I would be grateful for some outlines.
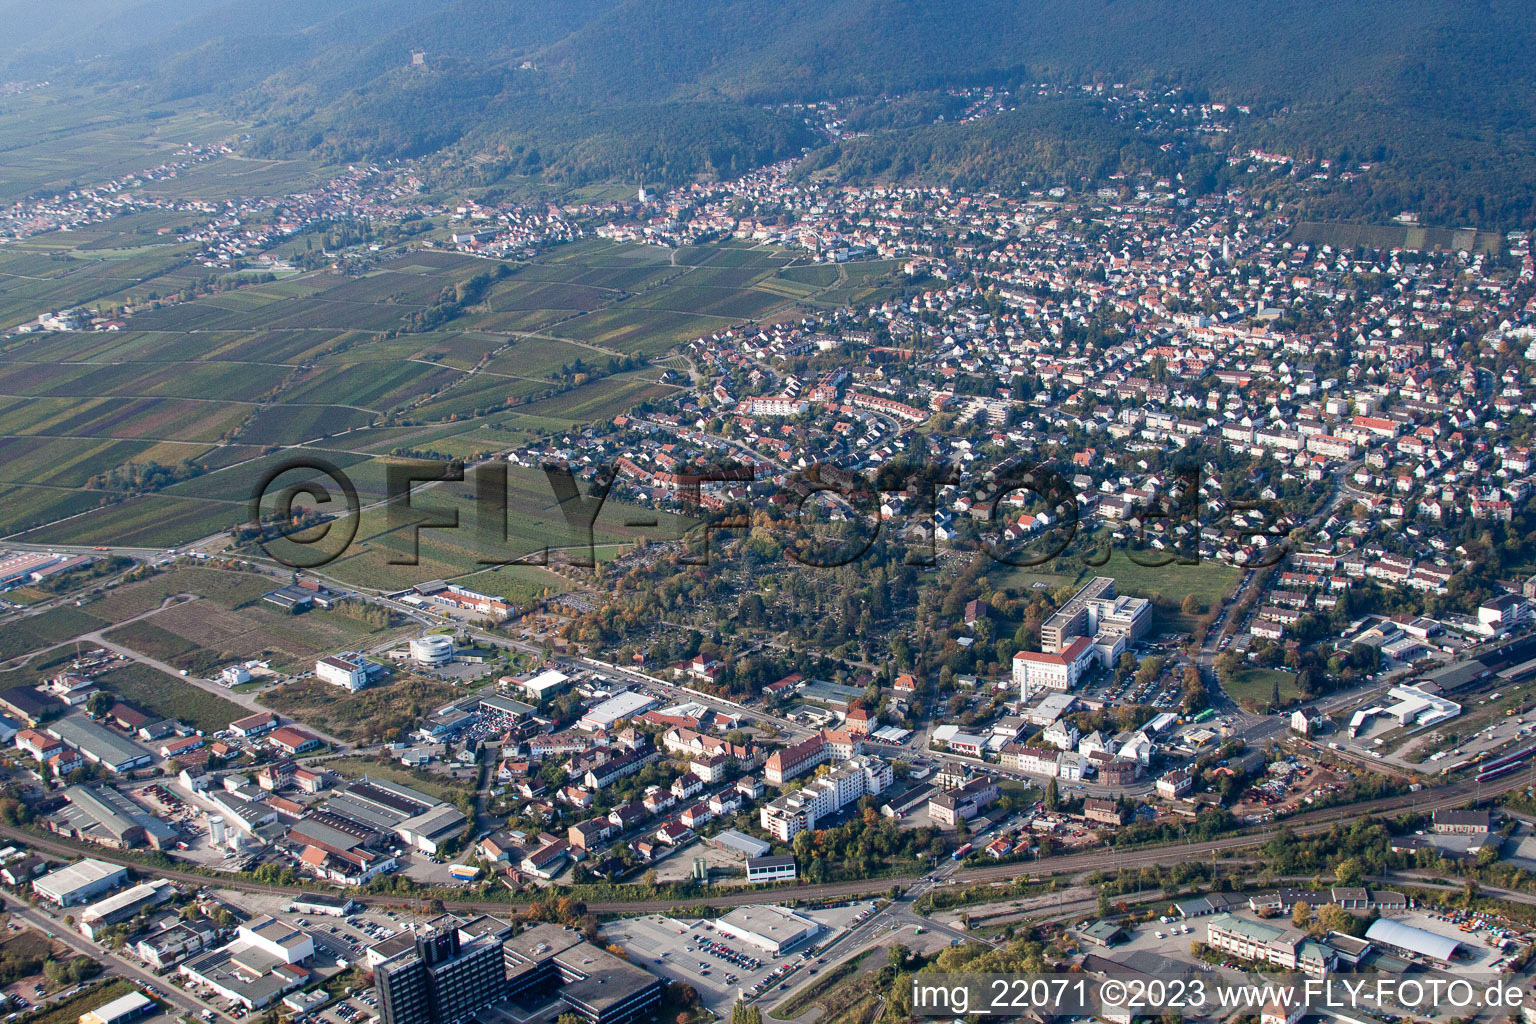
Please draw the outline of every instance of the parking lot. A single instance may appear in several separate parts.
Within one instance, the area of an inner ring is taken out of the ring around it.
[[[669,980],[692,985],[705,1005],[724,1014],[735,1001],[788,983],[788,975],[801,969],[814,974],[820,967],[817,952],[873,911],[873,905],[867,902],[827,910],[797,911],[824,926],[817,936],[777,957],[739,938],[720,932],[710,921],[677,919],[657,914],[605,924],[605,933],[629,952],[633,962]]]
[[[361,962],[368,947],[405,929],[414,921],[424,921],[427,917],[370,908],[359,908],[346,917],[323,914],[302,914],[288,911],[289,901],[283,897],[223,890],[220,895],[251,914],[269,914],[302,928],[314,938],[321,959],[344,960],[349,963]]]
[[[780,961],[760,951],[742,948],[746,944],[719,932],[707,922],[680,920],[660,915],[614,922],[606,926],[605,931],[629,952],[634,962],[668,979],[693,986],[704,1003],[712,1008],[727,1006],[739,997],[739,993],[758,984],[774,971]],[[725,949],[754,958],[758,966],[754,969],[725,957]],[[700,943],[712,944],[715,948],[712,952]]]

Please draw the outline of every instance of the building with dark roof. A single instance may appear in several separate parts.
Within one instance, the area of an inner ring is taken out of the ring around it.
[[[57,833],[111,848],[131,848],[148,845],[156,849],[167,849],[179,841],[180,834],[172,824],[142,809],[125,795],[103,784],[72,786],[64,793],[69,804],[46,819],[49,827]]]
[[[747,859],[747,879],[749,883],[762,883],[794,880],[797,876],[797,864],[793,856],[760,856]]]
[[[64,710],[62,703],[32,687],[18,686],[0,692],[0,708],[20,719],[27,727],[35,727],[42,721]]]
[[[1444,809],[1434,811],[1432,828],[1436,834],[1467,835],[1486,835],[1492,832],[1494,821],[1492,812],[1486,809],[1477,810]]]
[[[582,940],[578,933],[555,925],[541,924],[507,940],[504,947],[508,966],[508,996],[519,997],[552,990],[570,1010],[592,1024],[627,1024],[653,1011],[662,999],[663,985],[659,978],[625,960]]]
[[[426,926],[416,932],[411,947],[374,968],[381,1024],[462,1024],[487,1007],[507,997],[507,982],[501,940],[491,933],[465,939],[454,922]]]
[[[1126,937],[1125,929],[1115,922],[1101,919],[1086,926],[1081,933],[1085,941],[1103,947],[1108,947],[1123,941]]]

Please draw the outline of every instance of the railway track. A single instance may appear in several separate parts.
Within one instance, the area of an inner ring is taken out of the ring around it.
[[[1455,807],[1470,800],[1491,798],[1521,786],[1524,777],[1518,780],[1505,777],[1482,784],[1469,780],[1421,792],[1303,813],[1279,825],[1209,840],[1158,845],[1120,851],[1100,850],[1051,858],[1028,865],[1037,876],[1177,864],[1206,855],[1261,846],[1286,829],[1297,835],[1315,834],[1364,817],[1405,810],[1426,811]],[[785,889],[717,893],[680,899],[586,902],[588,911],[598,914],[636,914],[664,912],[680,905],[699,904],[714,907],[730,907],[791,899],[805,901],[834,900],[887,891],[892,886],[910,887],[926,876],[899,876],[801,886]],[[293,894],[296,889],[158,866],[148,870],[140,861],[114,852],[0,824],[0,835],[64,857],[86,856],[143,870],[186,884],[281,896]],[[1018,879],[1024,866],[1014,863],[961,869],[950,876],[955,884]],[[359,904],[427,912],[438,901],[398,895],[348,893]],[[481,913],[511,914],[526,910],[532,903],[527,900],[497,901],[443,899],[444,906]]]

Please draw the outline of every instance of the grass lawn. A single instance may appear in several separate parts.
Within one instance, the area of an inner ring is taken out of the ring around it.
[[[99,686],[144,709],[168,718],[187,722],[208,733],[224,729],[232,721],[251,713],[241,706],[146,665],[132,663],[99,676],[96,680]]]
[[[1016,779],[1005,779],[999,782],[999,788],[1002,794],[1009,797],[1016,811],[1041,799],[1044,792],[1038,787]]]
[[[1071,577],[1052,572],[1049,565],[1035,566],[1015,566],[997,560],[988,571],[995,589],[1010,589],[1026,597],[1031,593],[1043,591],[1048,593],[1056,589],[1074,583]]]
[[[451,800],[456,794],[474,790],[474,778],[466,777],[460,786],[441,774],[418,770],[408,769],[397,762],[385,761],[365,756],[348,756],[340,758],[328,759],[323,762],[324,767],[350,778],[359,778],[365,775],[389,781],[412,788],[438,799]]]
[[[1177,610],[1186,596],[1193,595],[1204,610],[1222,600],[1241,576],[1241,570],[1213,561],[1204,561],[1195,565],[1172,564],[1154,568],[1137,564],[1122,550],[1116,549],[1104,566],[1088,569],[1078,581],[1079,586],[1095,576],[1110,576],[1116,579],[1117,593],[1149,598],[1156,604],[1164,629],[1187,631],[1193,627],[1193,622]],[[1136,556],[1148,562],[1165,556],[1159,552],[1141,552]]]
[[[1287,671],[1264,668],[1243,668],[1234,673],[1233,684],[1223,687],[1233,699],[1254,710],[1264,710],[1270,703],[1277,682],[1282,706],[1302,698],[1295,684],[1296,674]]]

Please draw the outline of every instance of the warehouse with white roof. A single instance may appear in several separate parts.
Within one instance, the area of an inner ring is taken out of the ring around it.
[[[36,879],[32,883],[34,891],[43,898],[64,907],[80,903],[125,884],[128,879],[127,870],[120,866],[93,859],[84,859],[76,863],[51,872]]]
[[[822,927],[816,921],[782,907],[771,905],[754,905],[737,908],[714,922],[716,929],[762,949],[772,955],[778,955],[817,935]]]
[[[562,689],[569,681],[569,677],[563,673],[553,670],[547,670],[527,679],[514,684],[519,687],[527,694],[532,697],[541,699]]]
[[[627,691],[609,698],[587,711],[578,723],[579,728],[589,731],[601,731],[610,729],[618,723],[642,713],[657,705],[659,701],[643,693]]]
[[[1445,963],[1452,961],[1462,945],[1458,940],[1394,920],[1383,918],[1372,923],[1364,936],[1368,941]]]

